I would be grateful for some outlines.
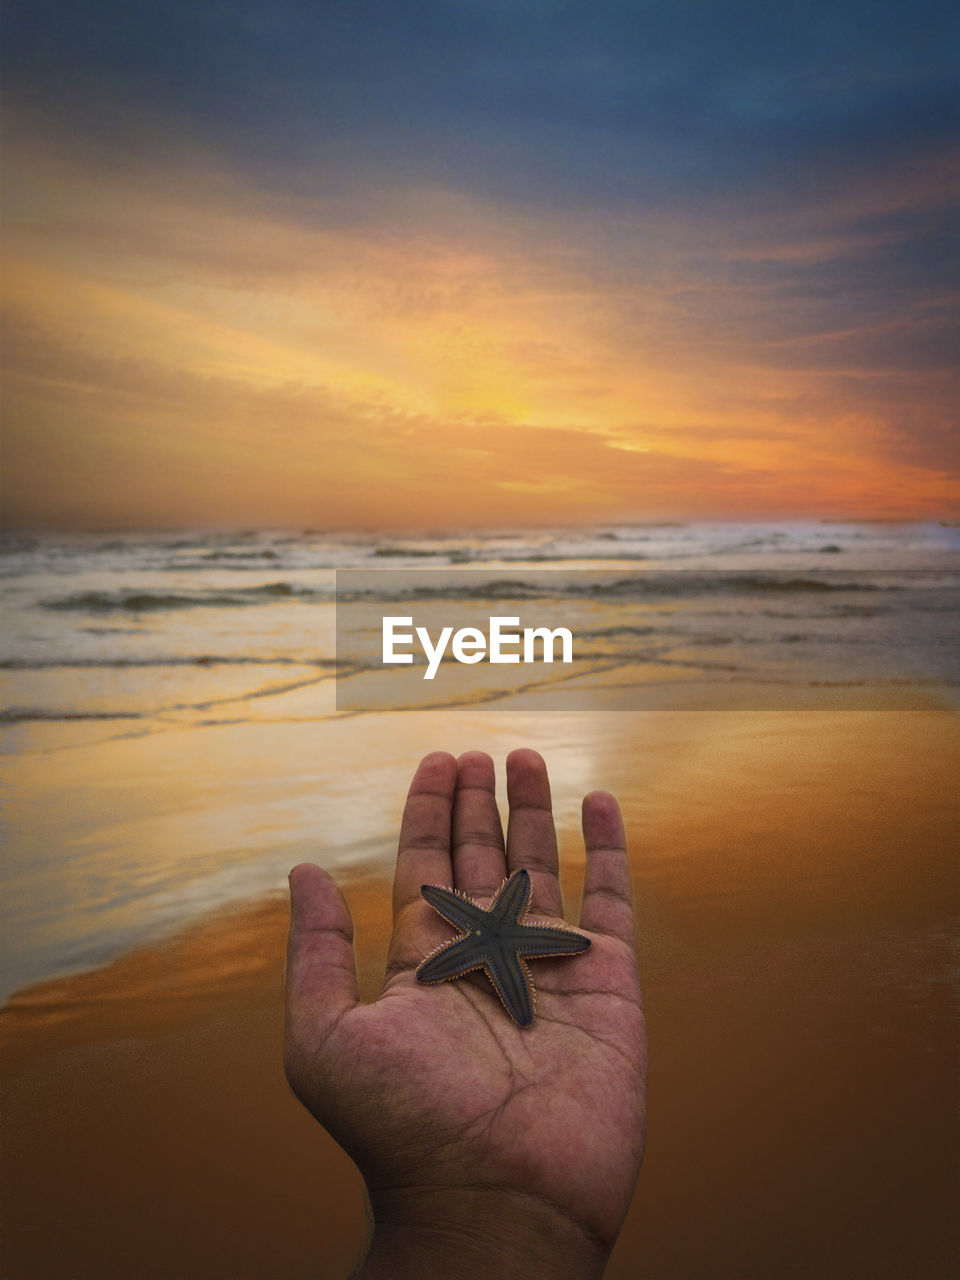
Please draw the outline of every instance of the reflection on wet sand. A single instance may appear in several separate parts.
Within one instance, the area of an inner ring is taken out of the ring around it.
[[[385,846],[408,772],[421,750],[485,746],[501,764],[505,748],[524,740],[541,749],[552,767],[570,919],[575,920],[580,857],[575,815],[582,792],[601,785],[620,793],[628,823],[638,903],[638,941],[651,1036],[650,1142],[637,1196],[608,1272],[615,1280],[738,1280],[817,1276],[819,1280],[939,1280],[951,1273],[954,1256],[957,1043],[954,1004],[957,817],[954,783],[960,763],[960,722],[951,713],[558,717],[536,727],[524,717],[466,721],[412,718],[371,760],[370,775],[390,797],[357,816],[356,841],[365,823],[385,852],[366,873],[340,866],[355,915],[364,994],[375,995],[390,922]],[[104,968],[20,990],[3,1011],[7,1254],[10,1275],[80,1279],[345,1275],[364,1237],[361,1187],[353,1166],[291,1098],[279,1065],[285,901],[273,892],[245,907],[207,919],[168,943],[136,948]],[[197,760],[166,755],[170,797]],[[317,843],[317,861],[336,833],[323,831]],[[143,775],[164,778],[151,754]],[[275,798],[268,768],[264,796]]]

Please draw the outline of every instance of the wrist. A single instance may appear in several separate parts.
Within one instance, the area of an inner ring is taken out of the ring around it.
[[[372,1197],[373,1233],[368,1253],[354,1273],[355,1280],[434,1280],[438,1276],[455,1275],[460,1280],[489,1280],[493,1271],[499,1280],[528,1280],[531,1275],[548,1275],[554,1280],[593,1280],[602,1274],[614,1241],[605,1241],[587,1224],[579,1221],[560,1206],[534,1193],[493,1187],[449,1188],[436,1190],[392,1192]]]

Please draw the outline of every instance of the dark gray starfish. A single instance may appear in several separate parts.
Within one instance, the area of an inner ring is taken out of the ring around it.
[[[535,1016],[535,992],[525,962],[525,958],[570,955],[585,951],[592,944],[589,938],[568,928],[543,924],[523,924],[522,919],[528,907],[532,889],[529,871],[521,869],[512,874],[498,890],[488,910],[483,909],[459,893],[432,885],[421,886],[421,894],[446,920],[461,930],[462,936],[440,946],[424,959],[416,971],[418,981],[433,983],[453,979],[482,968],[491,981],[508,1013],[520,1027],[531,1027]]]

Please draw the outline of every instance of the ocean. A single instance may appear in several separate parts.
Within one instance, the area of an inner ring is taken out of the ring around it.
[[[957,708],[960,695],[960,529],[940,524],[777,523],[663,524],[393,536],[261,531],[8,535],[3,541],[2,734],[6,776],[5,847],[1,881],[4,994],[41,979],[92,968],[224,905],[280,890],[291,863],[308,856],[344,873],[388,863],[399,801],[414,763],[404,743],[468,725],[477,744],[495,752],[525,732],[553,744],[573,787],[578,786],[577,742],[608,731],[606,713],[620,706],[663,712],[722,709],[725,697],[742,710],[808,708],[810,689],[837,708]],[[524,689],[437,678],[412,733],[396,684],[374,679],[372,665],[340,651],[340,702],[337,697],[337,571],[341,571],[341,615],[355,598],[358,569],[398,583],[397,600],[420,600],[428,587],[434,612],[467,597],[471,615],[538,605],[540,618],[555,626],[574,610],[580,623],[575,671],[543,667]]]

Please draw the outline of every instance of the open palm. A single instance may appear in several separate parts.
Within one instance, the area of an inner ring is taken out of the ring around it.
[[[593,945],[580,955],[528,962],[538,994],[534,1027],[522,1030],[510,1020],[482,972],[431,987],[416,981],[415,969],[425,955],[456,933],[420,896],[422,883],[451,886],[486,906],[508,872],[526,866],[533,880],[530,920],[562,921],[557,854],[546,768],[535,751],[514,751],[506,762],[510,819],[505,843],[495,801],[493,763],[482,753],[428,755],[416,772],[404,810],[394,889],[394,927],[384,988],[375,1004],[358,1003],[350,914],[334,882],[316,866],[297,867],[291,877],[292,913],[289,949],[287,1074],[298,1097],[356,1161],[366,1180],[377,1228],[369,1274],[378,1274],[376,1247],[406,1258],[424,1246],[440,1257],[447,1249],[462,1275],[470,1275],[468,1254],[487,1237],[512,1240],[508,1253],[523,1265],[524,1250],[537,1262],[558,1248],[578,1276],[599,1273],[626,1213],[643,1153],[645,1038],[634,949],[630,881],[619,809],[611,796],[595,792],[583,802],[587,868],[580,925]],[[420,1274],[397,1263],[383,1274]]]

